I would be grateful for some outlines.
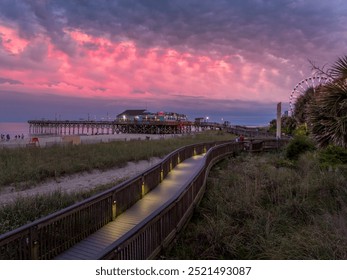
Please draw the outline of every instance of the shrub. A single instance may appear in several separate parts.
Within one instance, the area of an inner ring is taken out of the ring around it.
[[[319,159],[320,163],[324,166],[324,165],[333,166],[343,164],[347,164],[347,149],[337,146],[336,146],[331,145],[326,148],[322,150],[320,150],[319,155]]]
[[[293,160],[297,160],[301,154],[305,153],[305,152],[314,150],[315,148],[314,144],[308,137],[302,136],[296,136],[288,145],[286,151],[286,157],[289,159]]]
[[[306,124],[300,124],[302,125],[298,125],[294,131],[293,135],[294,134],[296,136],[306,136],[308,135],[308,131],[307,126]]]

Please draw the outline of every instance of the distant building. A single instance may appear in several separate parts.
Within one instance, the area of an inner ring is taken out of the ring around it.
[[[148,112],[147,110],[127,110],[116,116],[118,121],[138,121],[140,121],[138,122],[145,121],[186,121],[188,120],[186,115],[173,112],[163,112],[163,111],[155,113]]]
[[[195,123],[199,124],[205,122],[205,118],[203,117],[198,117],[200,118],[195,118]]]
[[[133,121],[139,118],[141,115],[148,114],[147,110],[143,109],[141,110],[127,110],[121,113],[116,116],[117,120],[124,121]]]

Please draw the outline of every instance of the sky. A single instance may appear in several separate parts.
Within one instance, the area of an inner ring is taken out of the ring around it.
[[[313,75],[311,62],[323,68],[328,66],[347,53],[347,1],[343,0],[178,0],[58,0],[0,0],[0,122],[24,122],[30,119],[60,119],[65,120],[113,118],[126,109],[146,109],[152,112],[163,111],[185,113],[191,121],[198,117],[208,117],[212,121],[229,121],[233,124],[264,125],[276,117],[276,103],[282,102],[282,112],[289,109],[289,97],[294,87],[302,80]]]

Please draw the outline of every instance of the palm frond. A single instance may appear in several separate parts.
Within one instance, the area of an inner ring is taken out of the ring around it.
[[[337,79],[341,80],[342,79],[347,79],[347,56],[345,56],[340,58],[333,64],[333,65],[331,68],[331,73],[334,78]]]
[[[319,89],[319,93],[315,97],[310,103],[307,112],[307,118],[309,130],[319,146],[323,147],[332,144],[344,147],[347,147],[347,85],[339,83],[329,83]]]

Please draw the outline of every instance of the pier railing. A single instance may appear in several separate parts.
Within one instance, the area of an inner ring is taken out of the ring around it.
[[[206,180],[209,170],[216,161],[230,154],[243,150],[245,143],[228,142],[224,143],[213,142],[192,145],[181,148],[169,154],[161,162],[144,172],[110,189],[71,206],[0,236],[0,259],[51,259],[71,247],[113,220],[121,213],[133,205],[147,193],[158,185],[177,164],[194,155],[207,152],[204,166],[199,172],[185,187],[183,192],[164,205],[157,211],[134,228],[127,234],[100,253],[99,258],[114,259],[141,259],[154,258],[163,247],[170,242],[175,235],[187,221],[196,204],[201,198],[203,194]],[[261,144],[264,148],[267,140],[263,140]]]

